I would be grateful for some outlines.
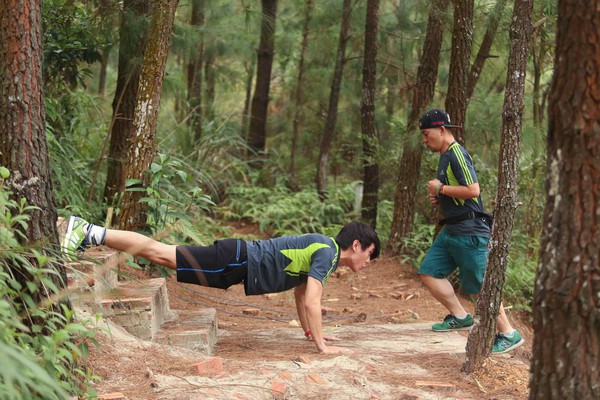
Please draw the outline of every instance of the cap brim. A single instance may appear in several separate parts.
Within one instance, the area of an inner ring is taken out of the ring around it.
[[[463,129],[463,127],[462,126],[454,125],[443,125],[444,127],[449,128]]]

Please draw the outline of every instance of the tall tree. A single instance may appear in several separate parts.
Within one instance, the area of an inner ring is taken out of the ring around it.
[[[308,42],[309,26],[314,6],[314,0],[306,0],[305,17],[302,34],[302,39],[300,51],[300,58],[298,66],[298,75],[295,93],[295,101],[291,147],[290,153],[291,153],[289,170],[290,178],[290,185],[294,190],[298,190],[298,185],[296,181],[296,151],[299,134],[301,113],[303,104],[304,68],[304,61],[306,50],[308,46]]]
[[[454,17],[451,54],[449,71],[448,86],[448,91],[445,104],[446,110],[451,117],[453,124],[464,126],[466,118],[467,104],[468,100],[467,93],[469,71],[471,51],[473,36],[473,18],[474,0],[454,0]],[[456,130],[455,135],[456,139],[461,145],[465,146],[465,139],[463,134],[463,130]]]
[[[124,171],[126,178],[139,180],[141,187],[147,187],[147,172],[156,152],[156,147],[155,143],[158,113],[160,106],[161,92],[172,33],[175,13],[178,2],[177,0],[160,0],[153,3],[152,18],[141,70],[134,119],[135,130],[128,142]],[[128,191],[124,194],[118,225],[123,230],[137,230],[145,228],[147,204],[138,201],[145,195],[140,191]]]
[[[331,145],[335,136],[339,97],[345,61],[345,55],[347,43],[349,38],[348,33],[350,25],[350,17],[352,10],[351,0],[343,0],[342,14],[338,44],[333,75],[326,118],[320,147],[320,151],[317,164],[316,183],[318,193],[321,200],[327,198],[327,192],[328,162]]]
[[[500,21],[502,18],[506,5],[506,0],[497,0],[497,1],[493,9],[488,18],[488,22],[486,30],[474,62],[471,66],[468,78],[467,92],[466,97],[468,103],[473,95],[475,88],[487,59],[491,57],[490,52]]]
[[[0,14],[0,91],[0,107],[3,111],[0,115],[0,165],[5,167],[11,172],[7,182],[17,203],[26,198],[27,204],[38,208],[28,211],[30,219],[26,227],[19,228],[24,235],[20,237],[23,242],[42,244],[49,249],[58,243],[58,235],[56,226],[57,212],[53,194],[45,127],[45,107],[43,91],[42,64],[42,38],[41,3],[35,0],[21,1],[12,0],[3,2]],[[53,265],[59,275],[51,275],[57,287],[63,287],[66,280],[66,272],[61,265]],[[14,278],[25,284],[32,278],[22,269]],[[46,295],[40,291],[40,295]]]
[[[189,112],[189,123],[192,128],[195,142],[199,142],[202,134],[202,74],[204,51],[204,33],[199,39],[196,48],[189,60],[187,68],[187,85]],[[204,27],[205,14],[204,11],[205,7],[204,0],[192,0],[191,21],[191,25],[200,32]]]
[[[433,99],[440,58],[440,53],[443,37],[442,13],[447,9],[449,0],[434,0],[432,4],[428,19],[427,30],[414,87],[410,114],[407,123],[407,139],[404,143],[402,155],[398,172],[398,180],[395,194],[394,211],[390,234],[386,250],[392,254],[396,255],[400,253],[403,239],[411,232],[414,220],[415,200],[420,172],[422,153],[422,146],[420,141],[411,140],[411,133],[418,130],[418,121],[424,109]]]
[[[108,156],[107,175],[104,192],[104,197],[108,204],[112,204],[117,196],[122,195],[125,191],[126,176],[124,170],[129,139],[133,134],[134,130],[133,121],[139,83],[139,79],[146,37],[147,27],[146,20],[150,11],[150,3],[143,0],[124,0],[120,26],[119,58],[118,67],[117,86],[112,104],[113,114],[107,140],[110,144]],[[90,196],[93,191],[90,188]]]
[[[249,148],[256,153],[259,157],[256,161],[252,162],[253,167],[260,168],[263,164],[263,160],[266,142],[266,127],[271,75],[274,53],[274,44],[277,0],[261,0],[262,10],[262,18],[260,40],[259,47],[257,53],[257,71],[255,88],[251,106],[251,111],[248,141]]]
[[[525,85],[528,54],[528,45],[531,35],[531,15],[533,0],[515,0],[510,31],[510,47],[504,104],[502,116],[503,120],[501,138],[500,154],[498,166],[498,185],[495,203],[494,221],[490,241],[487,267],[480,296],[477,303],[475,324],[469,335],[467,346],[467,359],[464,365],[465,372],[471,372],[479,367],[491,352],[496,332],[496,324],[502,299],[502,295],[514,222],[514,217],[517,205],[517,185]]]
[[[379,166],[378,161],[379,137],[376,127],[375,114],[376,72],[377,45],[379,10],[379,0],[368,0],[367,5],[365,28],[363,76],[361,102],[361,125],[363,148],[363,182],[364,186],[361,218],[372,226],[376,228],[379,185]]]
[[[597,15],[598,1],[586,0],[559,0],[555,66],[549,101],[548,114],[549,122],[547,140],[547,200],[544,212],[540,256],[535,282],[534,307],[534,335],[530,390],[530,399],[600,399],[600,313],[600,242],[597,237],[600,229],[600,141],[598,128],[600,124],[600,33],[597,28]]]

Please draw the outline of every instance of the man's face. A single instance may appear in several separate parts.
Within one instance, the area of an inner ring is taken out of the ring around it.
[[[352,245],[353,252],[351,257],[352,261],[350,266],[349,264],[350,269],[354,272],[358,272],[364,268],[370,261],[371,255],[375,249],[375,244],[372,244],[363,250],[361,243],[357,240],[355,240]]]
[[[440,152],[443,146],[442,132],[444,128],[428,128],[430,129],[425,129],[421,131],[422,139],[423,143],[433,152]]]

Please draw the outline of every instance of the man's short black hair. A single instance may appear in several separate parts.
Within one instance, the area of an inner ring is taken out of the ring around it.
[[[343,227],[336,237],[335,240],[341,249],[345,250],[349,248],[356,239],[361,243],[362,250],[364,250],[374,243],[375,247],[374,250],[370,257],[371,261],[372,260],[378,257],[380,252],[380,241],[377,234],[373,228],[367,224],[360,222],[351,222]]]

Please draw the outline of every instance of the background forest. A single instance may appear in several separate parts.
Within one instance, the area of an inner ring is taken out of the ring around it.
[[[389,255],[418,266],[430,244],[438,218],[427,200],[426,182],[434,176],[438,155],[423,152],[415,191],[407,197],[397,197],[402,186],[400,160],[408,149],[419,148],[420,135],[411,118],[419,71],[431,65],[421,56],[432,19],[443,32],[433,98],[416,111],[422,113],[428,108],[448,108],[451,54],[454,41],[452,1],[381,0],[375,32],[376,45],[364,43],[369,39],[368,2],[357,0],[300,1],[204,0],[148,2],[137,0],[64,1],[46,0],[42,9],[44,99],[46,108],[45,126],[55,202],[59,216],[76,214],[95,222],[111,218],[114,226],[142,231],[172,243],[207,243],[230,234],[227,224],[256,222],[265,236],[317,232],[333,235],[348,221],[362,218],[375,225]],[[525,92],[516,217],[504,291],[505,302],[530,314],[545,198],[546,105],[554,59],[556,2],[540,1],[534,3],[533,26]],[[461,140],[475,161],[486,209],[493,212],[497,186],[499,153],[512,6],[503,0],[474,2],[472,44],[467,56],[471,66],[465,88],[468,92],[464,118],[451,116],[465,127]],[[366,96],[367,54],[377,49],[372,97]],[[143,132],[133,135],[143,104],[148,115],[157,112],[157,121]],[[407,207],[407,198],[415,211],[399,236],[393,220]],[[1,210],[19,208],[1,185]],[[140,83],[149,75],[160,77],[150,86],[148,101]],[[172,28],[157,12],[175,13]],[[3,227],[22,223],[6,212]],[[11,240],[16,261],[23,249]],[[91,371],[79,371],[83,381],[90,379]],[[146,161],[146,168],[138,174],[131,172]],[[44,343],[49,363],[53,349]],[[76,334],[64,328],[65,337]]]
[[[147,189],[134,188],[136,181],[129,181],[130,190],[144,190],[143,200],[150,206],[145,231],[156,232],[179,220],[173,242],[188,240],[207,243],[227,220],[257,221],[262,231],[275,235],[314,231],[333,234],[346,221],[359,218],[364,159],[360,110],[366,2],[351,2],[346,46],[334,134],[329,157],[328,194],[322,202],[317,192],[316,174],[327,117],[342,17],[342,1],[312,2],[279,2],[275,21],[267,28],[275,33],[264,152],[258,153],[249,141],[249,121],[263,13],[259,1],[203,1],[194,4],[181,0],[177,7],[156,129],[156,152]],[[61,215],[78,214],[95,221],[104,219],[107,206],[120,206],[118,195],[107,199],[107,169],[110,161],[109,142],[120,117],[113,114],[119,61],[119,21],[125,17],[119,4],[105,1],[99,3],[50,1],[44,3],[44,45],[48,134],[55,192]],[[407,120],[430,8],[428,1],[382,1],[380,6],[374,116],[377,135],[376,162],[380,165],[376,228],[384,240],[389,237],[400,156],[405,145],[419,143],[418,130],[407,131]],[[530,306],[544,200],[545,122],[543,112],[552,71],[555,7],[551,1],[534,4],[534,29],[527,78],[519,184],[519,201],[505,295],[527,310]],[[472,55],[476,54],[495,17],[499,26],[468,105],[464,135],[467,149],[475,158],[487,210],[494,210],[503,100],[509,45],[510,6],[503,1],[475,1]],[[392,253],[406,255],[417,266],[432,238],[435,216],[426,198],[425,183],[434,173],[438,155],[424,153],[415,206],[415,224],[402,249],[392,248]],[[439,14],[444,28],[438,76],[431,107],[444,108],[447,91],[452,30],[452,10],[450,6]],[[131,48],[139,47],[146,17],[127,27]],[[200,90],[195,98],[191,96],[190,70],[196,64]],[[202,18],[192,21],[193,7],[201,7]]]

